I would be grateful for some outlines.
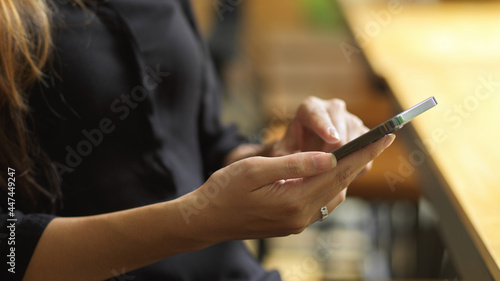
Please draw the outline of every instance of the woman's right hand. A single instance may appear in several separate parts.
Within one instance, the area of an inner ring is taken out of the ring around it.
[[[194,223],[199,225],[206,236],[207,242],[215,243],[223,241],[281,236],[300,233],[309,225],[321,218],[320,208],[326,205],[330,213],[345,199],[346,188],[364,168],[370,162],[393,142],[395,135],[389,135],[343,159],[338,164],[331,153],[313,152],[298,153],[280,157],[252,157],[241,160],[217,171],[200,188],[181,198],[179,208],[186,224]]]
[[[280,236],[298,233],[315,221],[321,218],[320,208],[326,205],[330,212],[344,200],[346,188],[364,167],[394,141],[394,136],[387,136],[378,141],[342,159],[336,166],[331,154],[319,152],[307,152],[272,158],[252,157],[238,161],[216,172],[198,189],[184,196],[173,200],[126,210],[92,216],[55,218],[48,224],[39,240],[23,280],[102,280],[112,278],[113,269],[122,268],[133,270],[176,254],[198,250],[223,241]]]

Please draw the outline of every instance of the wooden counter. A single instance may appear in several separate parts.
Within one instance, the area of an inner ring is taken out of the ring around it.
[[[425,195],[434,206],[440,217],[440,230],[460,273],[465,280],[500,280],[500,69],[500,2],[448,2],[418,3],[414,1],[362,1],[345,0],[339,1],[353,33],[357,38],[359,46],[341,44],[347,61],[352,56],[364,54],[374,72],[385,80],[402,108],[407,108],[430,96],[435,96],[439,105],[412,122],[412,129],[404,129],[414,134],[406,140],[414,147],[407,161],[422,171]]]

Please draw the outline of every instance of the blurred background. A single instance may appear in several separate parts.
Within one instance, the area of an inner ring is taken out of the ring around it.
[[[397,108],[384,82],[372,74],[359,48],[346,49],[351,52],[347,57],[345,46],[357,46],[354,37],[349,30],[337,1],[323,0],[192,0],[198,23],[207,41],[225,88],[224,97],[224,121],[238,124],[244,134],[254,141],[268,141],[280,137],[301,101],[311,95],[326,99],[339,98],[346,101],[348,110],[359,116],[369,128],[373,127],[393,116]],[[249,247],[268,269],[278,269],[285,281],[304,280],[367,280],[419,279],[459,280],[458,276],[450,261],[435,229],[435,216],[431,207],[420,199],[418,175],[413,169],[405,171],[404,179],[395,183],[390,179],[391,174],[401,174],[400,159],[408,159],[408,149],[400,139],[376,160],[372,171],[352,184],[348,190],[349,198],[333,212],[326,221],[315,224],[300,235],[248,242]]]

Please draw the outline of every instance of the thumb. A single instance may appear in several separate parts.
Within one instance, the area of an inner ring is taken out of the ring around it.
[[[244,165],[245,175],[249,180],[253,181],[253,186],[260,186],[283,179],[288,179],[308,177],[316,175],[327,171],[335,167],[337,163],[335,156],[331,153],[315,152],[302,152],[280,157],[272,157],[268,158],[264,157],[256,157],[250,158],[240,161],[239,165]]]

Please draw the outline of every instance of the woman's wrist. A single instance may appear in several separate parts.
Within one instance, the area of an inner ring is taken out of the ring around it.
[[[175,223],[170,226],[175,228],[175,232],[166,231],[166,235],[176,235],[180,242],[185,245],[181,249],[186,252],[197,251],[221,242],[218,236],[214,234],[214,231],[210,224],[215,218],[210,217],[209,204],[205,203],[206,198],[199,198],[198,191],[194,191],[174,200],[164,203],[164,212],[167,217],[167,221],[175,221]]]

